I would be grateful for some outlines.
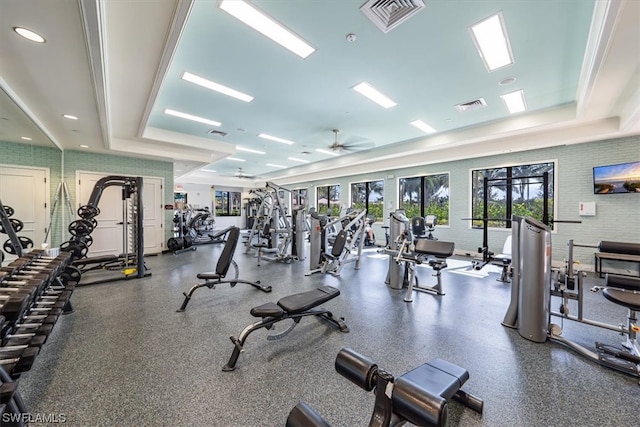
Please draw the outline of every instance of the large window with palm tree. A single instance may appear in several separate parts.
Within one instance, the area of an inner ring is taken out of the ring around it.
[[[437,174],[399,179],[399,194],[400,198],[399,203],[400,209],[405,210],[406,217],[411,218],[417,216],[436,215],[438,224],[443,225],[449,225],[449,173],[441,173]]]
[[[546,197],[547,203],[548,220],[552,220],[554,201],[554,184],[555,162],[546,162],[537,164],[519,165],[476,170],[472,170],[472,207],[473,227],[483,228],[484,201],[487,201],[488,226],[498,228],[511,228],[511,215],[530,216],[543,222],[545,209],[544,203]],[[484,181],[487,177],[486,197]],[[547,184],[544,188],[545,174]]]
[[[377,180],[379,181],[374,181],[355,183],[351,183],[351,207],[358,210],[363,209],[367,209],[367,216],[371,216],[375,218],[375,221],[383,221],[383,207],[384,180]]]
[[[331,185],[327,186],[317,187],[316,196],[317,211],[322,214],[326,214],[330,216],[338,216],[340,213],[340,185]]]

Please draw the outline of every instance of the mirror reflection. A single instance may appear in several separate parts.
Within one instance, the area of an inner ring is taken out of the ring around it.
[[[62,194],[61,178],[62,174],[62,152],[21,107],[5,88],[0,87],[0,201],[7,207],[5,213],[9,215],[23,246],[33,246],[39,249],[44,242],[51,247],[59,245],[61,238],[62,210],[69,211],[70,206],[65,207],[65,200]],[[5,233],[0,233],[0,250],[7,260],[16,258],[7,242],[9,236]]]

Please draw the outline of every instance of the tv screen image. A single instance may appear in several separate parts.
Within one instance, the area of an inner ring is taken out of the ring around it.
[[[598,166],[593,168],[594,194],[640,193],[640,161],[613,165]]]

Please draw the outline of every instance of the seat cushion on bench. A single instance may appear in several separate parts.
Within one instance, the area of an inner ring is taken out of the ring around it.
[[[435,240],[431,240],[424,238],[418,238],[415,242],[415,252],[417,253],[436,256],[437,257],[447,257],[452,256],[456,245],[452,242],[447,242]]]
[[[418,425],[440,425],[440,417],[446,401],[456,393],[468,379],[469,375],[467,370],[442,359],[435,359],[416,368],[395,379],[392,399],[394,412],[400,413],[412,423]]]
[[[610,287],[625,289],[631,290],[640,291],[640,278],[610,274],[606,274],[605,286]]]
[[[635,311],[640,311],[640,293],[638,293],[621,289],[611,288],[604,288],[603,293],[604,297],[610,301],[616,304],[621,305]]]
[[[278,317],[283,316],[284,312],[277,304],[270,302],[259,306],[255,307],[250,310],[250,314],[255,317]]]
[[[289,314],[297,314],[308,310],[334,298],[340,295],[340,291],[336,288],[329,286],[322,286],[314,290],[284,297],[279,300],[277,304],[280,307]]]
[[[198,273],[197,276],[198,279],[211,280],[217,280],[221,278],[221,276],[215,272],[204,272],[202,273]]]

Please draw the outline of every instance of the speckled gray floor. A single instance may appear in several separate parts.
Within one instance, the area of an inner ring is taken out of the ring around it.
[[[304,276],[309,261],[287,265],[265,262],[256,268],[256,259],[244,253],[240,244],[235,256],[243,278],[274,286],[269,295],[244,284],[197,290],[185,313],[176,313],[197,272],[212,270],[222,246],[210,245],[176,256],[169,254],[147,259],[153,277],[78,288],[74,294],[75,313],[61,318],[31,371],[19,379],[19,388],[32,414],[63,414],[68,426],[283,426],[291,408],[300,400],[308,402],[335,426],[366,426],[375,399],[336,373],[332,365],[340,348],[349,347],[376,360],[380,366],[397,375],[434,358],[442,358],[466,368],[471,376],[464,389],[485,400],[483,416],[454,403],[450,408],[450,424],[466,426],[638,426],[640,389],[636,379],[596,365],[555,343],[533,344],[501,324],[510,296],[510,286],[496,281],[498,273],[479,278],[443,271],[444,297],[418,293],[411,304],[403,302],[404,291],[392,290],[384,282],[388,261],[379,257],[364,257],[359,272],[347,264],[339,278],[327,275]],[[311,317],[305,318],[289,336],[277,341],[266,341],[266,329],[251,333],[235,372],[221,372],[233,349],[230,338],[256,319],[249,315],[250,308],[290,294],[315,288],[323,283],[339,288],[342,295],[325,304],[337,316],[344,317],[351,331],[345,335]],[[616,344],[622,339],[614,332],[564,321],[564,335],[590,348],[595,340]],[[587,293],[588,317],[614,324],[624,322],[626,310],[609,303],[600,294]],[[430,281],[430,270],[420,269],[422,283]],[[601,279],[590,278],[589,284],[601,284]]]

